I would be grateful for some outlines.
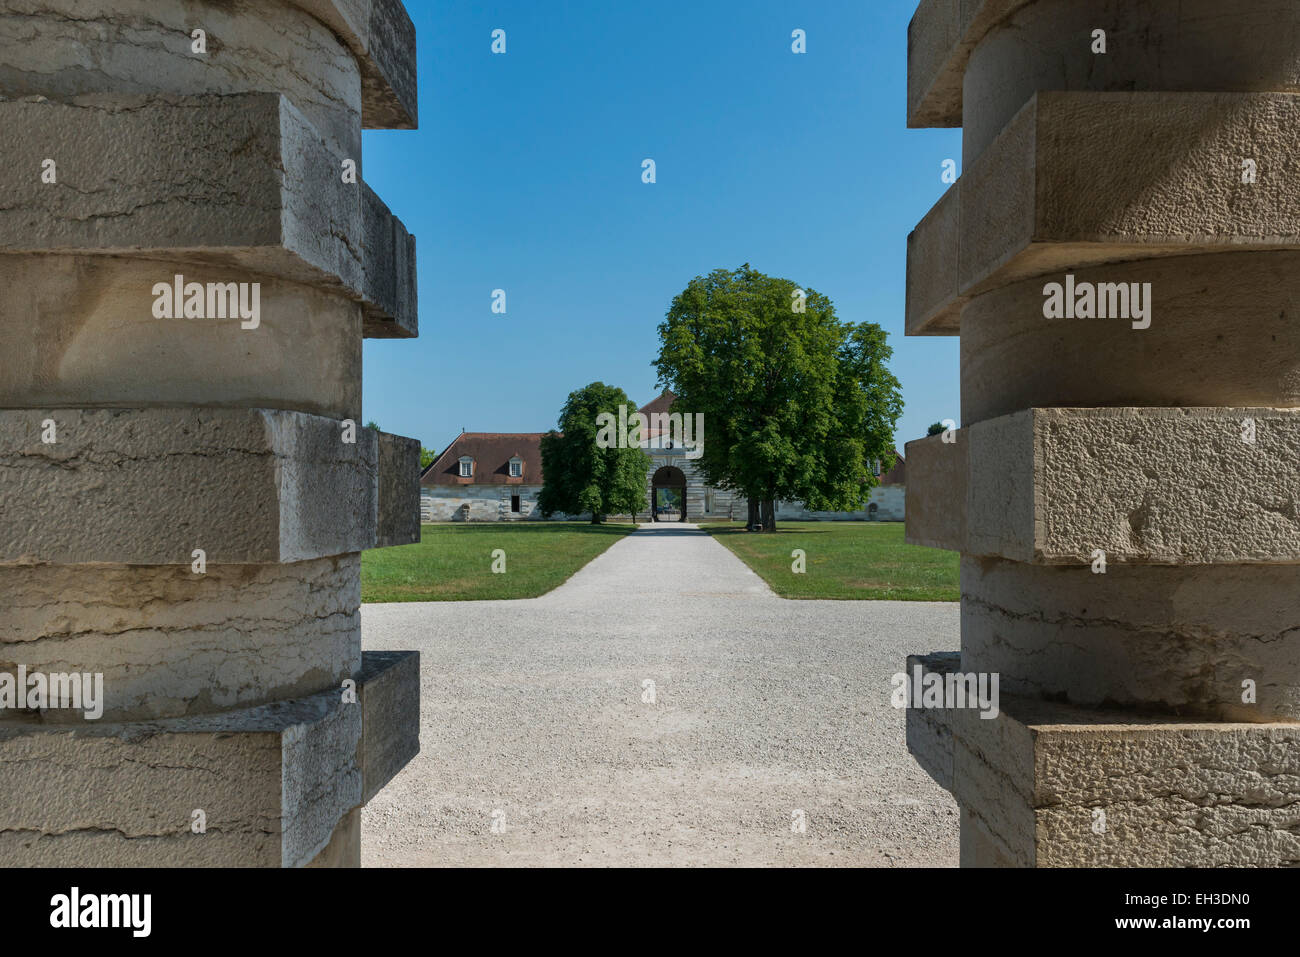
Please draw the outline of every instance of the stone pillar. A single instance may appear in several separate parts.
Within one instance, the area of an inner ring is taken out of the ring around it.
[[[361,652],[359,552],[418,540],[418,442],[361,427],[362,339],[416,336],[415,240],[361,179],[361,127],[413,129],[416,122],[414,29],[399,0],[260,0],[255,5],[181,0],[11,0],[0,14],[0,460],[0,770],[0,865],[357,866],[361,806],[418,752],[418,654]]]
[[[960,335],[963,429],[908,444],[908,541],[962,551],[961,653],[909,658],[908,673],[956,690],[959,675],[998,674],[1002,702],[996,718],[945,704],[908,710],[908,748],[961,805],[963,866],[1292,865],[1300,858],[1295,806],[1300,799],[1300,239],[1300,197],[1294,177],[1300,148],[1300,5],[1284,0],[1237,5],[1208,0],[922,0],[909,29],[908,122],[913,127],[963,127],[963,174],[908,238],[907,327],[909,335]]]

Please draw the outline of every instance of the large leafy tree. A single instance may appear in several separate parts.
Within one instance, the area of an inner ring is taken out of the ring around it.
[[[603,412],[618,417],[619,405],[624,405],[630,417],[637,408],[622,389],[596,382],[570,394],[559,416],[559,432],[553,431],[541,438],[543,486],[538,498],[539,509],[544,517],[560,512],[570,514],[590,513],[592,524],[598,524],[610,514],[635,514],[646,507],[646,476],[651,459],[639,446],[602,448],[596,441],[599,430],[598,418]]]
[[[733,271],[719,270],[695,279],[675,298],[659,331],[661,346],[656,365],[660,382],[677,394],[674,411],[704,414],[704,447],[696,464],[710,484],[744,493],[749,501],[749,529],[775,530],[775,501],[801,500],[814,510],[849,510],[861,507],[878,481],[872,464],[879,461],[882,472],[893,466],[893,432],[903,406],[899,383],[885,365],[892,354],[885,332],[876,324],[842,322],[828,297],[787,280],[764,275],[747,264]]]

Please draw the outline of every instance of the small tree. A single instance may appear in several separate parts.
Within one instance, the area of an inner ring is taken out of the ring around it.
[[[626,406],[630,415],[637,408],[622,389],[596,382],[570,394],[559,418],[559,431],[552,431],[541,438],[543,487],[538,497],[539,510],[545,519],[558,512],[570,514],[590,513],[592,524],[600,524],[607,515],[628,513],[634,516],[645,506],[646,473],[651,464],[649,456],[637,445],[618,447],[623,441],[603,449],[597,442],[598,418],[603,412],[617,417],[620,405]]]
[[[437,457],[437,452],[433,449],[421,447],[420,460],[420,467],[422,471],[428,468]]]
[[[942,422],[936,423],[929,426],[927,433],[927,437],[936,435],[945,432],[946,428]]]

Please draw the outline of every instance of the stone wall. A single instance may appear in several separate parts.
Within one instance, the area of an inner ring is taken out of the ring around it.
[[[776,516],[779,521],[878,521],[901,522],[905,520],[906,490],[900,485],[874,487],[864,508],[852,511],[837,512],[823,511],[809,511],[801,502],[778,502]],[[875,511],[870,510],[873,503],[876,507]]]
[[[543,520],[536,501],[542,487],[538,485],[436,485],[422,487],[420,491],[420,515],[423,522],[493,522],[500,521]],[[568,516],[558,512],[551,520],[564,521],[583,516]],[[520,498],[520,511],[512,511],[512,495]]]

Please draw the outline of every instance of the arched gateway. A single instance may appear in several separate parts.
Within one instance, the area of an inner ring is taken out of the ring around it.
[[[687,521],[687,513],[686,476],[680,468],[673,466],[664,466],[654,472],[651,482],[651,513],[653,521]]]

